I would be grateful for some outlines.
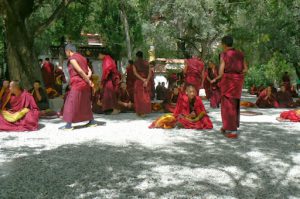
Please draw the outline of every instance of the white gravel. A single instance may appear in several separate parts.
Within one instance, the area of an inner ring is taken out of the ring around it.
[[[13,133],[0,132],[0,198],[127,198],[179,198],[228,199],[239,198],[243,199],[252,198],[300,198],[300,123],[279,123],[276,119],[282,110],[272,110],[250,109],[254,111],[265,112],[260,116],[241,116],[241,137],[237,140],[227,140],[218,131],[221,126],[220,110],[208,109],[215,129],[210,131],[148,129],[149,124],[160,114],[153,114],[145,119],[139,119],[133,114],[123,114],[116,116],[96,116],[97,121],[106,122],[106,125],[67,132],[57,130],[63,123],[59,120],[40,121],[42,128],[36,132]],[[253,97],[245,95],[245,99],[254,101]]]

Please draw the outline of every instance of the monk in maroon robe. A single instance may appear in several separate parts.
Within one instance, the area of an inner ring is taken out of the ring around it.
[[[129,64],[126,69],[126,82],[127,88],[130,98],[130,99],[133,103],[134,99],[134,90],[135,76],[133,72],[133,68],[134,62],[131,60],[129,60],[128,64]]]
[[[136,78],[135,82],[134,93],[134,105],[137,115],[143,117],[148,114],[151,113],[151,87],[150,83],[151,73],[151,69],[149,66],[148,62],[143,59],[143,52],[140,51],[136,53],[136,55],[137,59],[134,64],[133,70]]]
[[[118,88],[120,81],[120,73],[118,72],[116,64],[109,54],[103,51],[104,52],[99,53],[99,59],[102,60],[102,77],[101,82],[103,89],[103,93],[102,106],[104,111],[107,112],[113,111],[112,112],[111,114],[119,114],[120,112],[117,107],[117,96]]]
[[[118,109],[122,112],[132,111],[133,109],[133,102],[131,101],[129,93],[126,87],[126,83],[122,82],[120,85],[120,87],[118,93]]]
[[[7,107],[6,106],[8,103],[10,99],[11,93],[9,87],[9,82],[8,80],[4,80],[2,84],[2,86],[0,90],[0,109],[3,110]]]
[[[286,89],[285,85],[282,85],[279,92],[277,92],[276,97],[279,104],[279,107],[282,108],[291,108],[296,107],[296,105],[293,100],[292,94],[290,92],[286,91]]]
[[[185,77],[185,81],[186,85],[193,85],[197,91],[198,94],[199,92],[199,90],[203,87],[205,71],[204,68],[204,63],[198,58],[194,56],[190,59],[186,59],[185,62],[185,67],[183,71],[184,71]]]
[[[76,52],[76,48],[73,44],[68,44],[65,48],[65,52],[68,58],[68,67],[70,78],[70,90],[67,96],[64,106],[63,115],[63,120],[68,123],[59,129],[66,130],[72,130],[72,123],[76,123],[85,121],[89,121],[88,126],[95,126],[97,125],[93,117],[91,101],[91,94],[93,83],[90,78],[91,78],[92,72],[87,64],[87,59],[80,54]]]
[[[276,96],[277,95],[272,92],[272,87],[270,86],[265,89],[265,90],[261,92],[256,102],[256,106],[260,108],[279,108],[279,103],[277,101]]]
[[[214,63],[210,62],[209,64],[207,80],[210,82],[210,105],[211,108],[219,108],[219,107],[221,100],[221,95],[220,91],[219,82],[218,81],[213,83],[211,83],[211,82],[214,78],[218,77],[218,71]]]
[[[166,99],[163,103],[164,111],[168,113],[174,113],[178,99],[179,99],[179,95],[180,96],[178,87],[174,87],[169,93]]]
[[[44,81],[45,87],[46,88],[54,88],[55,84],[54,73],[54,65],[51,63],[49,58],[48,59],[47,57],[43,63],[41,71],[42,71],[42,76]]]
[[[10,84],[10,90],[12,95],[9,102],[10,106],[10,110],[6,111],[2,110],[0,116],[0,131],[34,131],[38,129],[39,114],[39,110],[36,104],[32,95],[27,92],[23,90],[18,81],[12,81]]]
[[[219,79],[223,78],[220,83],[221,93],[221,113],[223,126],[220,131],[228,138],[237,138],[238,135],[237,132],[240,122],[240,99],[242,94],[242,90],[244,82],[244,76],[248,69],[247,65],[244,59],[244,54],[240,51],[236,50],[232,47],[233,45],[233,38],[230,36],[226,36],[222,38],[222,45],[224,49],[223,53],[221,54],[220,63],[219,76],[210,82],[215,83]]]
[[[67,82],[66,81],[65,75],[62,69],[62,68],[57,66],[54,72],[55,83],[55,87],[54,87],[56,91],[57,91],[59,95],[62,95],[63,84]]]

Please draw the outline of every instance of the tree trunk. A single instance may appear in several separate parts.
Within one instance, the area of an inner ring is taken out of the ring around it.
[[[27,30],[24,21],[18,21],[10,15],[6,16],[5,25],[6,31],[7,55],[10,80],[20,80],[24,88],[28,89],[32,87],[32,83],[36,80],[41,80],[41,71],[33,48],[34,40],[32,35],[27,34]]]
[[[122,21],[123,19],[124,29],[126,37],[127,54],[129,60],[132,59],[132,55],[131,42],[129,30],[129,26],[127,16],[126,14],[124,2],[122,0],[121,10],[120,10]]]

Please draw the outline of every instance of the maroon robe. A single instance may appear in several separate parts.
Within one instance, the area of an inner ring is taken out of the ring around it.
[[[215,83],[210,84],[210,95],[211,93],[210,100],[210,106],[213,108],[219,108],[219,107],[221,100],[221,95],[220,91],[219,82],[215,82]],[[208,69],[208,77],[212,80],[218,76],[218,71],[215,67],[215,69]]]
[[[74,68],[70,61],[75,59],[79,65],[84,72],[88,75],[88,67],[86,58],[78,53],[74,53],[68,60],[68,69],[70,76],[70,90],[68,94],[64,105],[63,116],[63,121],[70,123],[74,123],[93,120],[93,116],[91,102],[91,88],[89,84],[84,80]]]
[[[22,110],[23,108],[27,108],[31,110],[21,119],[16,122],[12,123],[5,120],[1,114],[0,115],[0,131],[34,131],[38,129],[39,114],[39,110],[38,107],[35,102],[33,96],[26,91],[23,91],[20,96],[11,96],[10,103],[9,101],[11,109],[10,112],[15,113]]]
[[[41,68],[42,75],[44,82],[46,88],[54,88],[55,84],[54,73],[54,67],[52,63],[48,61],[44,61],[43,65],[42,66],[42,70]]]
[[[174,113],[178,99],[179,99],[179,94],[180,96],[179,92],[178,95],[174,95],[174,93],[172,92],[170,92],[167,97],[168,98],[164,101],[163,105],[165,112],[172,113]]]
[[[130,65],[126,68],[126,75],[127,73],[126,79],[126,83],[128,92],[130,96],[131,101],[133,102],[134,98],[134,90],[135,76],[133,72],[133,67],[134,66]]]
[[[276,97],[278,104],[279,102],[279,107],[282,108],[294,107],[294,103],[293,98],[291,93],[286,91],[286,92],[279,91],[278,93],[277,91]]]
[[[145,83],[141,80],[137,78],[136,78],[135,82],[134,93],[134,102],[135,110],[137,114],[147,114],[151,113],[151,83],[149,82],[146,88],[142,85]],[[141,59],[138,59],[135,63],[136,70],[139,75],[144,78],[147,79],[149,71],[149,66],[148,62]]]
[[[190,129],[212,129],[213,125],[210,119],[206,113],[206,111],[201,99],[201,97],[197,96],[195,97],[194,102],[190,103],[187,95],[182,95],[178,101],[177,104],[176,108],[174,112],[174,115],[177,119],[177,123],[179,123],[183,128]],[[197,116],[204,113],[204,117],[198,121],[193,122],[186,118],[186,116],[190,115],[193,111],[195,112]]]
[[[193,85],[198,93],[201,88],[202,80],[202,73],[204,69],[204,64],[200,59],[196,58],[186,59],[187,69],[185,76],[185,82],[186,86],[191,85]]]
[[[92,99],[92,109],[93,113],[100,114],[104,113],[103,110],[102,104],[101,106],[100,104],[99,106],[98,101],[102,102],[103,95],[103,91],[99,89],[100,90],[98,90],[93,94]]]
[[[103,86],[103,96],[102,103],[104,112],[105,111],[114,109],[117,105],[117,95],[118,87],[120,80],[120,75],[117,69],[116,63],[115,62],[109,55],[105,55],[102,65],[102,77],[101,82]]]
[[[223,126],[223,130],[232,131],[236,131],[239,126],[240,122],[240,99],[242,94],[242,90],[244,82],[244,76],[243,72],[244,68],[244,57],[243,53],[237,50],[233,49],[229,49],[221,54],[221,58],[223,59],[225,63],[224,74],[220,83],[221,93],[221,113]]]
[[[267,89],[265,89],[265,90],[261,92],[256,102],[256,106],[260,108],[279,108],[279,103],[278,103],[276,98],[274,94],[270,94],[272,95],[270,96],[266,99],[267,93]]]
[[[118,92],[118,105],[118,109],[122,112],[124,112],[132,110],[132,109],[127,107],[122,104],[120,104],[122,103],[127,103],[132,102],[130,98],[130,97],[129,93],[127,89],[125,90],[121,88],[120,88]],[[119,102],[122,102],[120,103]]]

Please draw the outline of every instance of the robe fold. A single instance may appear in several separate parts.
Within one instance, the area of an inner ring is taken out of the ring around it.
[[[135,110],[137,114],[147,114],[151,113],[151,86],[150,81],[147,86],[148,87],[144,87],[144,82],[141,80],[137,78],[136,77],[134,91],[134,102]],[[149,66],[148,62],[141,59],[140,59],[135,62],[135,64],[136,70],[139,75],[144,78],[147,79],[149,71]]]
[[[202,73],[204,69],[204,64],[200,59],[196,58],[186,59],[187,69],[187,70],[185,74],[185,82],[186,86],[189,85],[193,85],[198,93],[201,88],[202,80]]]
[[[126,84],[129,95],[130,97],[130,99],[133,103],[134,99],[134,88],[135,78],[133,70],[133,66],[129,65],[126,69],[126,75],[127,73],[126,80]]]
[[[224,74],[222,78],[220,83],[221,95],[221,112],[223,127],[221,127],[225,130],[230,131],[236,131],[239,126],[240,122],[240,99],[242,94],[242,90],[244,82],[244,75],[242,74],[244,69],[244,57],[243,53],[234,49],[229,49],[221,54],[221,58],[223,59],[225,63]]]
[[[44,82],[46,88],[54,88],[55,84],[54,73],[54,67],[52,63],[48,61],[45,61],[42,66],[41,73],[42,71],[42,75]]]
[[[109,55],[105,55],[102,65],[102,77],[101,82],[103,86],[103,97],[102,102],[103,110],[106,111],[115,109],[117,105],[117,94],[118,88],[120,81],[120,74],[117,69],[116,63],[115,62]]]
[[[25,108],[29,109],[29,112],[28,112],[20,119],[15,122],[9,122],[3,117],[3,113],[0,114],[0,131],[33,131],[38,130],[39,112],[38,106],[36,104],[33,97],[29,92],[23,91],[20,96],[11,96],[11,98],[9,102],[10,104],[11,110],[8,111],[11,113],[18,113],[25,109]]]
[[[86,121],[89,121],[93,119],[92,107],[91,102],[91,92],[92,90],[90,86],[78,73],[70,62],[72,60],[76,60],[79,65],[84,72],[88,75],[88,67],[86,58],[78,53],[74,53],[68,60],[68,69],[70,76],[70,90],[67,95],[65,103],[64,102],[63,119],[64,121],[70,123],[74,123]]]
[[[300,122],[300,108],[299,110],[295,110],[285,111],[280,114],[280,118],[284,119],[285,120],[290,120],[292,122]]]

